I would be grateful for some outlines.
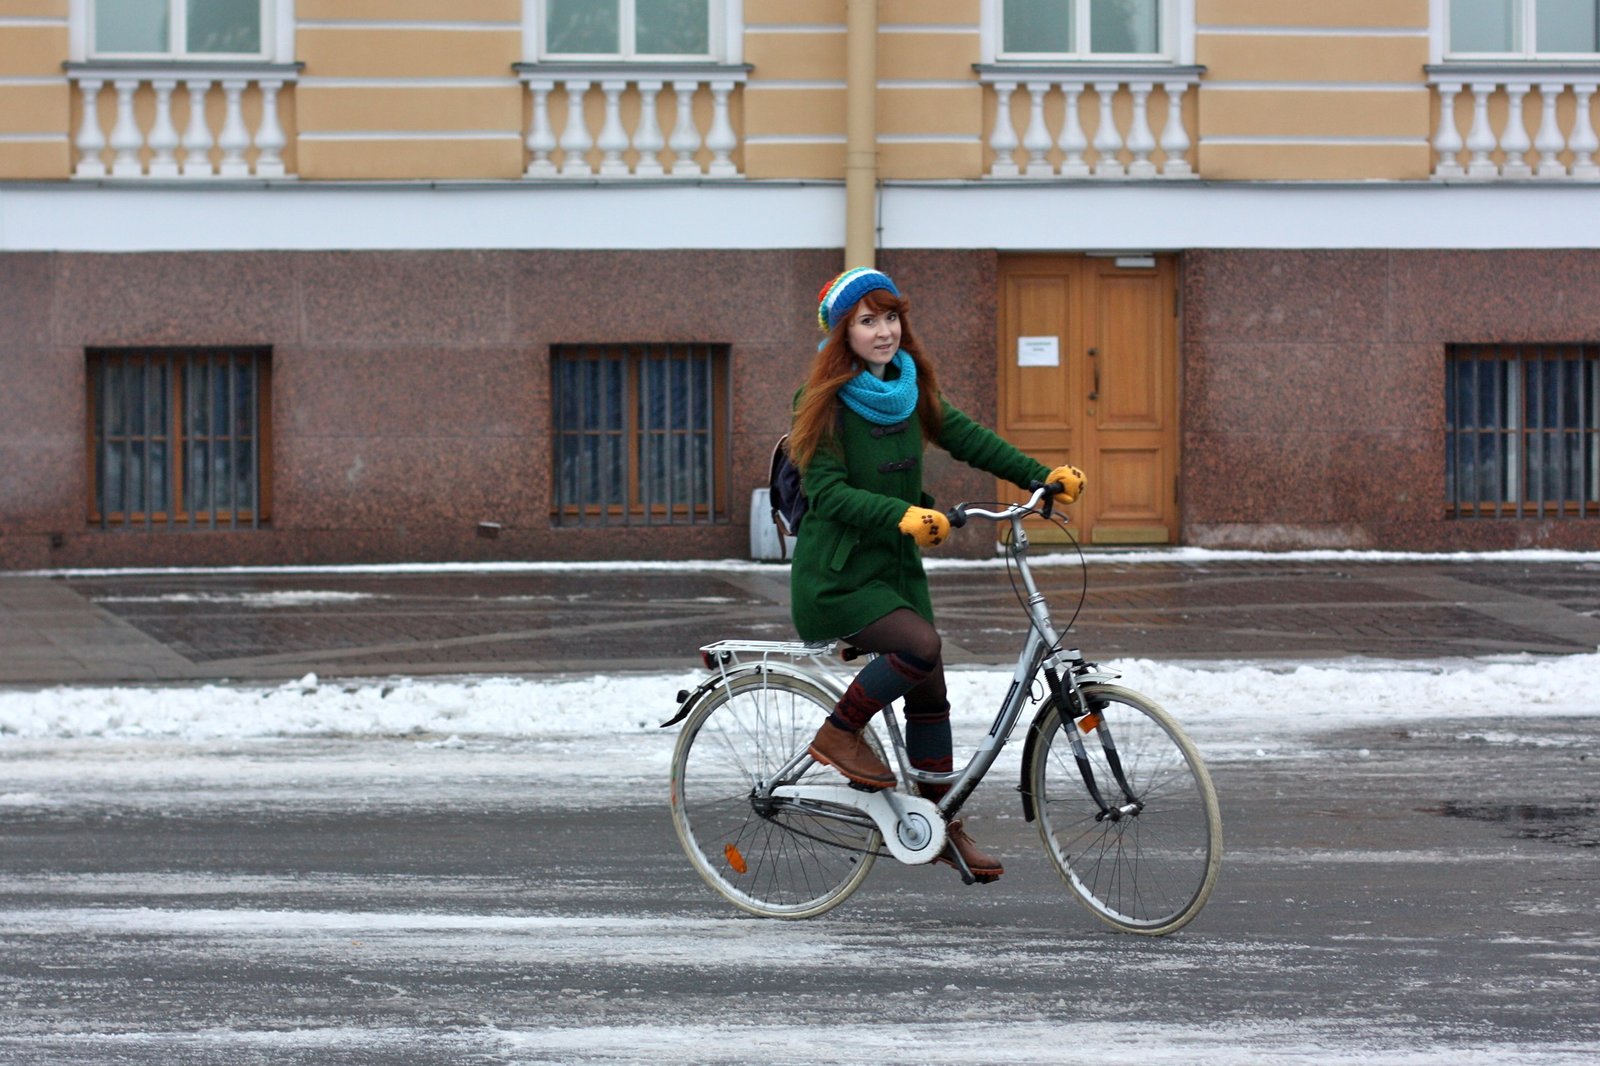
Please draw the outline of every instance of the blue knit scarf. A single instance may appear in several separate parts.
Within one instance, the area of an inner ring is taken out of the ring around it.
[[[842,387],[839,394],[842,401],[852,410],[870,422],[880,425],[888,425],[907,420],[915,410],[919,399],[915,363],[904,350],[899,350],[888,365],[898,371],[898,377],[879,379],[866,368]]]

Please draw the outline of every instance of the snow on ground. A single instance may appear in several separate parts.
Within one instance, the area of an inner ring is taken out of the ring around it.
[[[279,685],[67,687],[0,691],[0,808],[31,808],[109,802],[171,808],[283,796],[286,783],[300,803],[415,802],[420,791],[437,801],[467,800],[475,790],[525,792],[529,779],[539,781],[538,802],[580,807],[626,799],[653,803],[665,789],[675,732],[657,727],[676,711],[675,692],[696,687],[706,674],[685,672],[556,679],[520,677],[405,678],[323,681],[312,675]],[[1328,757],[1318,733],[1372,727],[1377,747],[1397,727],[1498,745],[1588,748],[1595,742],[1590,725],[1518,727],[1526,718],[1600,719],[1600,653],[1578,656],[1418,661],[1358,660],[1325,663],[1227,662],[1204,664],[1131,660],[1106,664],[1124,674],[1123,682],[1172,710],[1210,761]],[[953,669],[949,675],[956,749],[969,751],[987,729],[1011,679],[1006,669]],[[1011,743],[990,776],[1014,777],[1021,745]]]

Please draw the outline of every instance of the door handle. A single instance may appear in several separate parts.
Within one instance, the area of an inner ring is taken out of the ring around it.
[[[1092,363],[1093,371],[1093,385],[1088,397],[1089,401],[1094,401],[1098,399],[1100,384],[1100,375],[1097,361]],[[1093,360],[1098,353],[1096,347],[1090,347],[1087,352],[1088,356]]]

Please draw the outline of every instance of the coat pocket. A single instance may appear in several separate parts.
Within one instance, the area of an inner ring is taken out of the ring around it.
[[[860,538],[860,531],[844,528],[830,559],[829,566],[830,570],[836,572],[843,569]]]

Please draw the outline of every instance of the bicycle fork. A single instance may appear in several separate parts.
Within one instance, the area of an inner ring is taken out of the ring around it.
[[[1128,782],[1110,729],[1099,711],[1089,706],[1073,673],[1069,671],[1064,682],[1053,661],[1045,666],[1046,679],[1057,702],[1061,730],[1068,736],[1077,766],[1089,795],[1098,808],[1095,821],[1118,821],[1127,816],[1136,816],[1145,805],[1134,793]],[[1093,729],[1097,733],[1108,766],[1127,803],[1113,806],[1103,797],[1081,735]]]

